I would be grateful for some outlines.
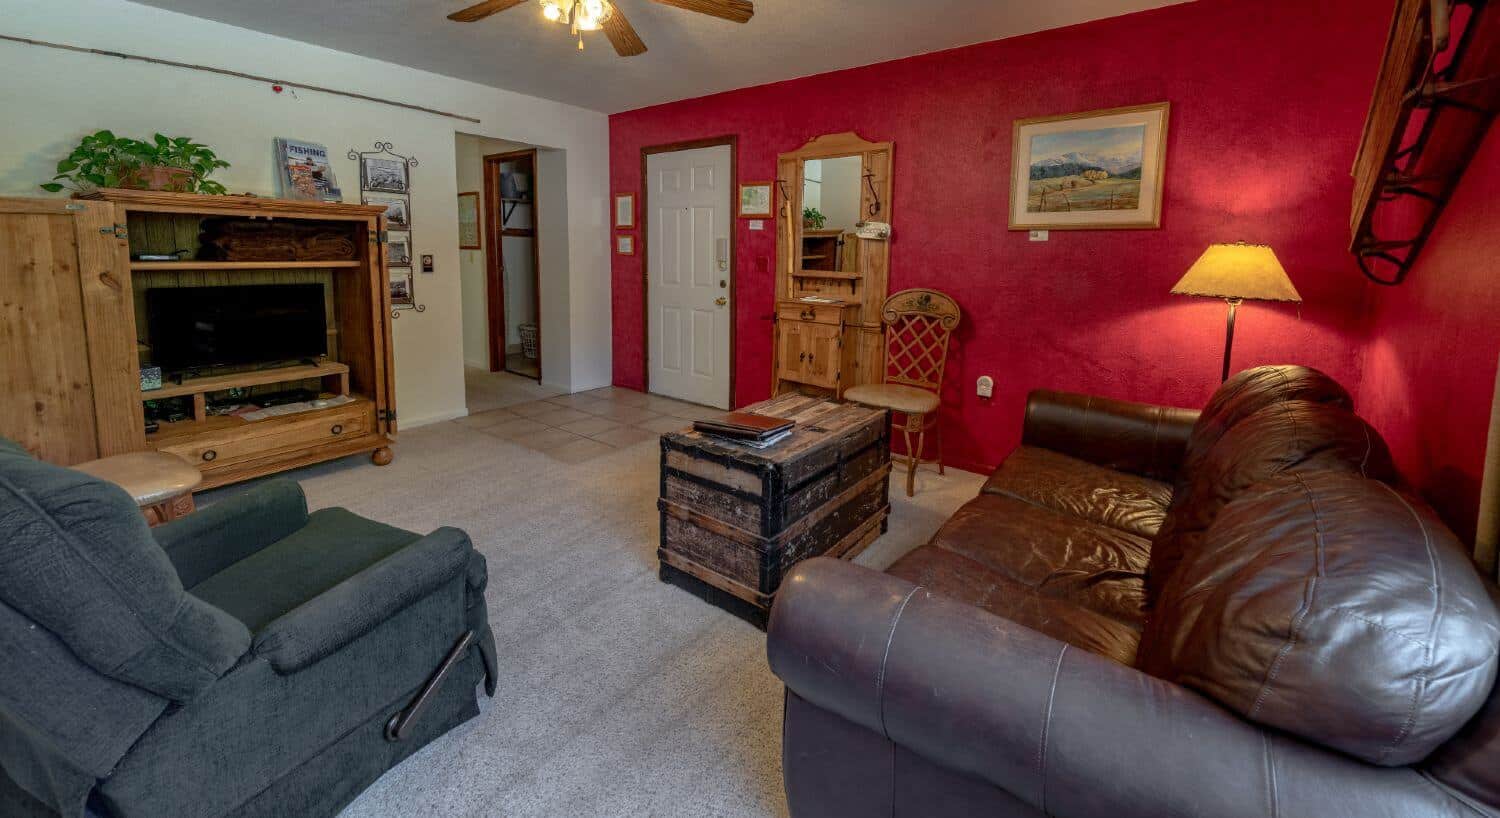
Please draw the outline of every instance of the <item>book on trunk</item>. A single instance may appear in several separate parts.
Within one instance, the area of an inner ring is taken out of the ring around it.
[[[694,422],[694,429],[704,434],[755,444],[782,438],[795,426],[795,420],[744,412],[732,412],[718,420],[702,420]]]

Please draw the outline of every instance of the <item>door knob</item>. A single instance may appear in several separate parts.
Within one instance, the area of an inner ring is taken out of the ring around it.
[[[723,306],[727,304],[727,298],[723,297],[718,297],[720,298],[716,298],[714,303],[719,306]]]

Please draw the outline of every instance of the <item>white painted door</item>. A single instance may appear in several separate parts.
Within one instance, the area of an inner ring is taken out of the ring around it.
[[[729,256],[731,212],[730,146],[712,147],[648,155],[647,166],[648,351],[650,392],[720,408],[730,408],[730,324],[733,312],[729,303],[731,264]]]

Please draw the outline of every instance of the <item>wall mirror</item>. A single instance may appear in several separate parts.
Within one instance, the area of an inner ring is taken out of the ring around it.
[[[803,163],[802,208],[802,248],[801,269],[817,271],[858,272],[858,240],[855,234],[856,226],[863,221],[861,210],[862,156],[853,155],[820,159],[807,159]]]

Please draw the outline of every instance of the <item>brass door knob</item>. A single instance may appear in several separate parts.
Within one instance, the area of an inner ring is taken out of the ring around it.
[[[714,303],[719,306],[725,306],[727,303],[727,297],[720,297],[716,298]]]

